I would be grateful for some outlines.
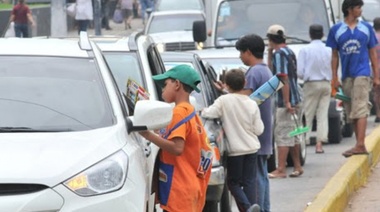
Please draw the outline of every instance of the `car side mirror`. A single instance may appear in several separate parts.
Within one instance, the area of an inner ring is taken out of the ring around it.
[[[202,42],[206,41],[207,37],[206,26],[206,22],[204,21],[194,21],[193,24],[193,40],[196,42]]]
[[[163,128],[167,126],[170,122],[172,118],[172,114],[173,106],[170,104],[164,102],[151,100],[138,100],[135,106],[134,115],[127,118],[127,129],[128,133],[135,131],[154,130]]]

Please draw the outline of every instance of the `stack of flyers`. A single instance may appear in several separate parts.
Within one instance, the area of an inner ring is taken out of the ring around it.
[[[126,94],[127,100],[133,104],[133,106],[135,105],[138,100],[145,100],[149,99],[149,93],[141,86],[135,81],[131,79],[128,79],[127,84],[127,92]]]

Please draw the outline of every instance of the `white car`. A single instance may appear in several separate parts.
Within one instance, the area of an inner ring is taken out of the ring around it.
[[[49,38],[31,39],[9,38],[0,40],[0,147],[0,211],[14,212],[23,211],[75,211],[82,212],[113,211],[146,211],[149,199],[149,174],[148,161],[143,139],[136,131],[162,128],[170,122],[172,114],[172,106],[162,102],[148,100],[140,101],[135,105],[134,116],[131,116],[99,49],[87,37],[87,33],[82,33],[79,41]]]
[[[159,51],[175,51],[196,50],[196,44],[193,40],[193,32],[192,30],[194,21],[205,21],[205,16],[203,11],[197,10],[179,10],[175,11],[165,11],[153,12],[150,17],[146,25],[144,30],[144,34],[149,34],[158,45]]]

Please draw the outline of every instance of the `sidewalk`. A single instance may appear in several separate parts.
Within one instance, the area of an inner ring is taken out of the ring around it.
[[[127,36],[133,32],[138,31],[143,31],[144,27],[142,23],[142,19],[140,18],[134,18],[131,23],[132,29],[125,29],[124,23],[118,24],[114,23],[111,18],[109,21],[110,28],[113,30],[105,30],[103,27],[101,30],[101,35],[104,36]],[[78,36],[78,32],[75,28],[75,30],[69,30],[67,34],[68,37],[73,37]],[[89,36],[95,36],[95,28],[91,29],[89,27],[87,31]]]
[[[379,195],[380,187],[380,163],[378,163],[376,167],[373,168],[368,180],[367,184],[356,192],[353,195],[346,208],[345,212],[368,212],[379,211],[380,209],[380,199]]]
[[[378,124],[367,137],[366,135],[365,142],[369,155],[359,155],[351,156],[335,175],[331,178],[324,188],[306,209],[305,212],[314,212],[329,211],[333,212],[338,211],[355,212],[370,211],[368,212],[380,211],[380,199],[378,194],[380,189],[380,165],[378,164],[380,155],[380,127]]]

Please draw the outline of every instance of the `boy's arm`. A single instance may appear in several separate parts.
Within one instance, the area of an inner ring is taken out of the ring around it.
[[[261,118],[261,114],[258,106],[256,102],[255,103],[254,111],[257,111],[254,113],[253,122],[254,122],[253,125],[253,133],[258,136],[262,134],[264,130],[264,126],[263,122]]]
[[[222,96],[218,98],[217,98],[212,105],[207,108],[204,108],[201,112],[201,116],[205,118],[219,118],[221,117],[223,113],[222,108],[222,102],[221,100]]]
[[[154,133],[150,131],[143,131],[138,133],[143,136],[146,139],[152,142],[159,147],[164,150],[170,153],[171,154],[178,156],[181,155],[184,149],[185,143],[184,139],[183,139],[180,137],[175,137],[170,140],[165,139]]]

